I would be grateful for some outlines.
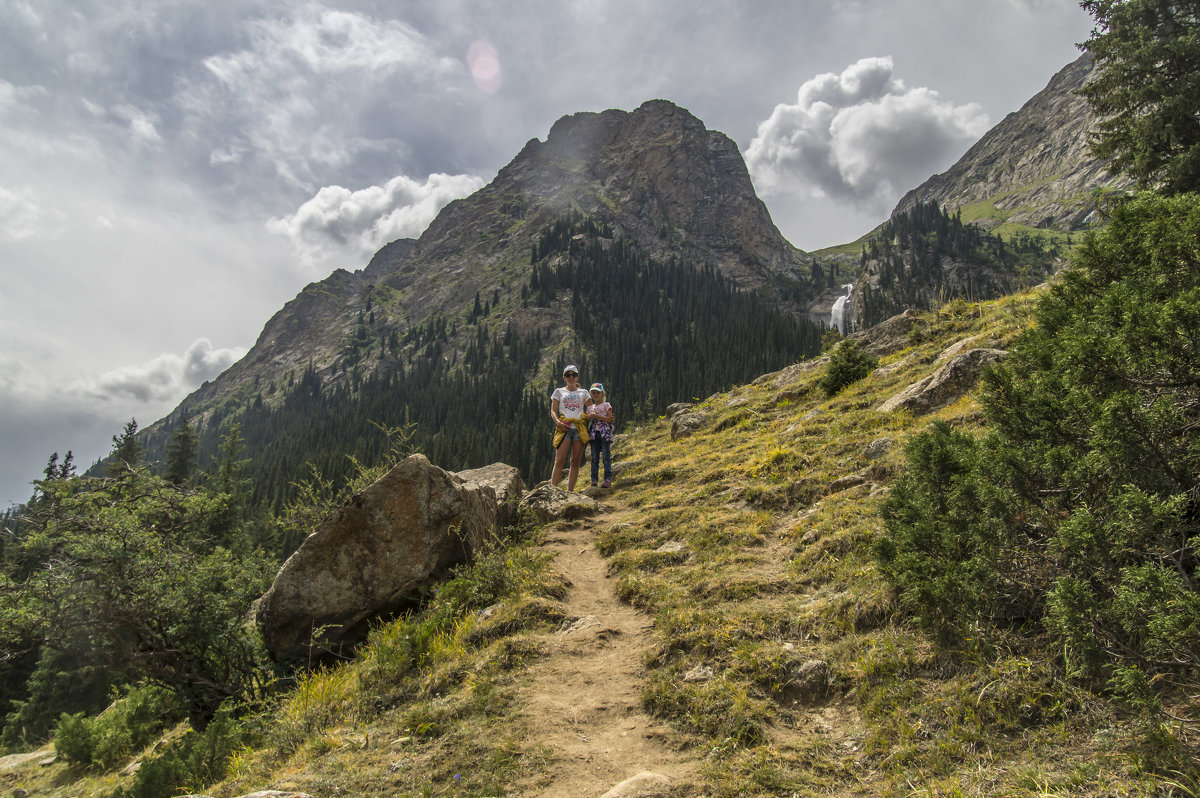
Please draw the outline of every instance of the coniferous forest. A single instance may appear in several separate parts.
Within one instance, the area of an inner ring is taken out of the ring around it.
[[[861,292],[862,310],[859,326],[869,327],[907,309],[930,309],[936,304],[960,297],[972,301],[994,298],[1017,289],[1023,281],[1029,285],[1050,273],[1061,253],[1057,245],[1028,234],[1021,234],[1006,241],[961,220],[961,212],[949,214],[935,203],[921,203],[911,209],[890,218],[864,248],[861,257],[862,270],[875,273],[877,279],[865,282]],[[951,274],[953,264],[971,264],[959,275]]]
[[[516,466],[530,485],[547,478],[553,461],[547,412],[561,362],[550,376],[536,373],[551,341],[560,341],[562,331],[545,328],[516,334],[510,325],[488,327],[487,310],[478,302],[459,319],[438,317],[409,330],[379,336],[393,339],[392,357],[370,374],[348,367],[349,378],[330,385],[311,367],[284,388],[282,401],[264,402],[258,395],[241,406],[222,408],[199,435],[200,460],[216,460],[221,440],[235,422],[243,442],[251,504],[277,512],[296,496],[298,483],[313,473],[344,486],[358,463],[375,463],[390,446],[381,429],[405,427],[410,446],[447,470],[462,470],[500,461]],[[578,214],[549,225],[532,247],[529,276],[521,291],[525,305],[568,309],[573,333],[571,349],[561,354],[579,365],[584,380],[604,382],[620,424],[661,413],[668,403],[698,399],[820,352],[822,329],[771,306],[753,292],[743,291],[709,265],[653,259]],[[165,451],[149,443],[147,459],[165,459]]]

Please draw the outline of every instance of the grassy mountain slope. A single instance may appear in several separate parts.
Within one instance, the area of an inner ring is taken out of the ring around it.
[[[932,373],[952,345],[1006,347],[1030,322],[1034,293],[983,303],[951,302],[893,341],[870,376],[828,399],[818,386],[826,360],[801,362],[699,403],[706,421],[694,435],[674,441],[666,418],[624,430],[616,451],[623,470],[599,517],[524,528],[436,593],[423,613],[379,628],[356,661],[306,677],[266,721],[259,742],[236,756],[232,774],[205,794],[232,797],[268,787],[316,794],[447,796],[598,794],[641,769],[658,769],[672,778],[671,796],[865,795],[870,796],[1194,796],[1198,782],[1186,729],[1148,738],[1115,705],[1062,679],[1058,667],[1016,637],[973,652],[945,649],[903,621],[868,549],[882,530],[877,508],[902,464],[904,439],[937,418],[967,430],[983,423],[978,403],[969,395],[925,417],[875,410],[883,400]],[[61,764],[40,767],[29,762],[15,768],[13,784],[43,795],[99,795],[123,782],[120,776],[79,779]],[[609,652],[614,658],[592,683],[576,684],[585,660]],[[576,708],[548,727],[545,707],[556,699]],[[587,556],[605,558],[609,578],[585,571]],[[598,627],[576,641],[559,633],[586,626],[589,613]],[[635,610],[642,620],[634,629],[616,616]]]

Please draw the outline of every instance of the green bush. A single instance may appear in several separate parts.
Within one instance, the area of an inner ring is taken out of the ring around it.
[[[236,717],[228,705],[224,705],[202,732],[189,731],[180,740],[168,747],[158,756],[143,763],[131,787],[116,794],[115,798],[169,798],[187,790],[195,790],[218,781],[225,776],[232,754],[244,746],[251,736],[250,726]]]
[[[853,340],[843,340],[833,349],[825,375],[819,380],[818,387],[831,397],[847,386],[868,376],[877,365],[878,360],[863,353]]]
[[[885,536],[875,547],[885,574],[893,581],[905,606],[940,631],[959,632],[967,625],[1019,618],[1037,619],[1051,635],[1069,673],[1126,692],[1136,671],[1158,684],[1200,684],[1200,529],[1198,505],[1200,460],[1200,195],[1142,196],[1115,207],[1108,226],[1088,236],[1060,281],[1038,301],[1036,325],[1018,339],[1005,365],[985,371],[981,398],[989,430],[979,441],[936,425],[911,443],[907,470],[884,505]]]
[[[55,731],[55,747],[59,755],[74,765],[106,771],[118,766],[157,737],[168,724],[175,722],[182,717],[182,708],[178,699],[169,691],[159,686],[144,686],[132,690],[97,717],[90,718],[82,714],[62,714]]]

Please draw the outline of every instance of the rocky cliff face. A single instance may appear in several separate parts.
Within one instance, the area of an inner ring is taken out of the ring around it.
[[[785,307],[778,285],[805,285],[815,260],[784,240],[754,191],[737,145],[722,133],[712,131],[686,110],[664,100],[653,100],[630,112],[615,110],[570,115],[554,123],[545,142],[534,138],[484,189],[445,207],[418,241],[396,241],[379,250],[365,269],[353,273],[341,270],[309,286],[270,319],[248,356],[188,398],[172,418],[185,411],[204,420],[213,406],[231,396],[259,390],[270,383],[287,384],[311,365],[330,383],[344,373],[346,353],[364,316],[373,320],[374,329],[404,332],[439,316],[453,318],[464,314],[481,295],[520,331],[561,321],[552,309],[525,306],[518,295],[530,271],[530,249],[547,226],[571,213],[581,213],[650,256],[676,256],[698,265],[711,264],[741,287],[759,290]],[[369,369],[377,365],[382,346],[354,362]]]
[[[1091,78],[1094,67],[1091,57],[1085,54],[1056,74],[1046,87],[1016,112],[1010,114],[974,145],[950,170],[932,177],[903,197],[893,212],[893,216],[930,200],[951,211],[977,203],[988,206],[975,209],[980,225],[990,227],[1005,221],[1030,227],[1069,231],[1085,229],[1092,217],[1096,190],[1120,190],[1133,185],[1129,179],[1108,174],[1105,164],[1092,157],[1088,151],[1088,130],[1096,120],[1086,100],[1076,92]]]

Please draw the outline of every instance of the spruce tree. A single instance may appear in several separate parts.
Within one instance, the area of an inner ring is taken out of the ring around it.
[[[166,448],[167,462],[166,460],[165,478],[177,486],[185,486],[195,474],[199,439],[189,420],[188,416],[184,415],[179,425],[173,432]]]
[[[1096,19],[1096,27],[1084,47],[1096,58],[1097,76],[1080,90],[1101,120],[1092,133],[1093,152],[1100,158],[1112,158],[1113,169],[1129,174],[1144,187],[1157,187],[1168,192],[1200,191],[1200,39],[1200,0],[1167,3],[1162,0],[1085,0],[1080,4]]]

